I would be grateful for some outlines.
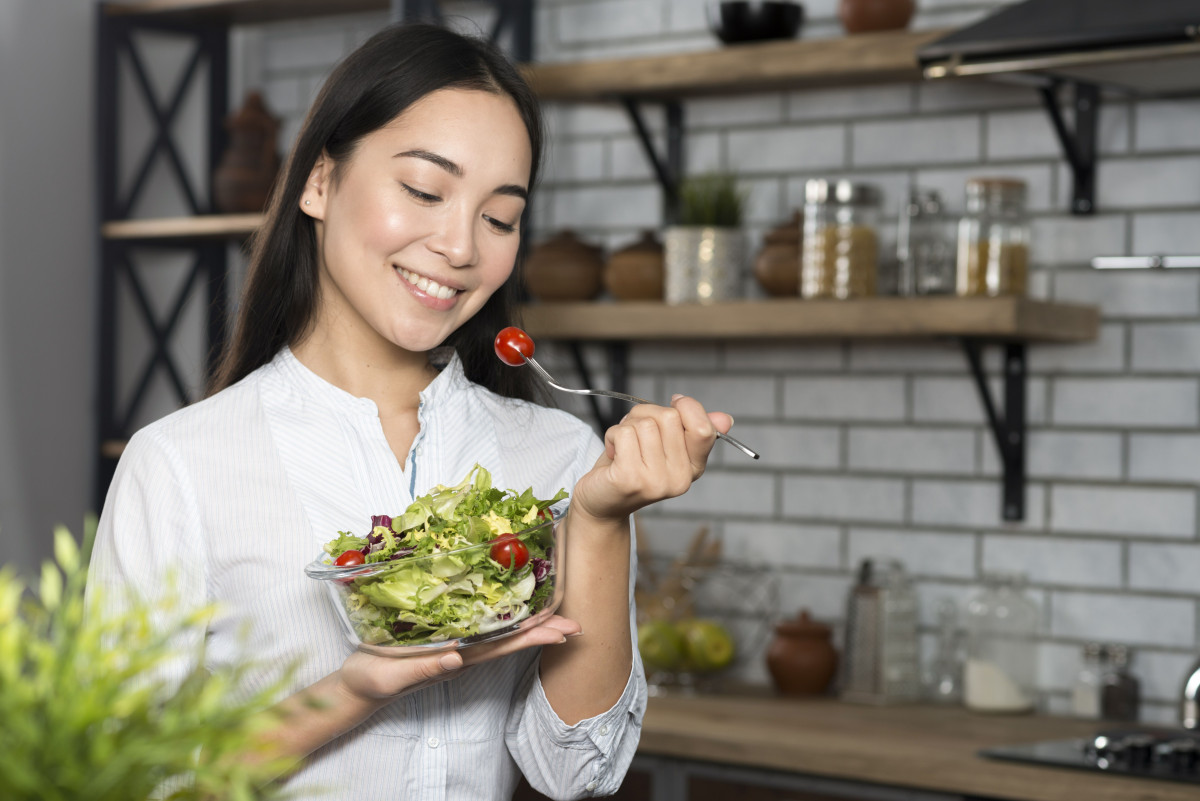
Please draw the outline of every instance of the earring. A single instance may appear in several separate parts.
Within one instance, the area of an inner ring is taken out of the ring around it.
[[[309,200],[305,200],[304,202],[306,206],[309,205],[311,205],[311,201]]]

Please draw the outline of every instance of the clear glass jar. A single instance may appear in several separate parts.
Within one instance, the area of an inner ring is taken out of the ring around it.
[[[962,664],[958,626],[959,609],[953,599],[943,598],[937,608],[938,630],[936,652],[931,666],[927,692],[929,699],[937,703],[946,704],[959,704],[962,699]]]
[[[1072,689],[1072,711],[1075,716],[1090,719],[1100,718],[1101,696],[1101,680],[1107,661],[1107,651],[1101,643],[1087,643],[1082,650],[1082,663]]]
[[[955,290],[956,275],[955,220],[945,212],[943,201],[937,191],[913,188],[902,208],[898,219],[896,256],[898,267],[898,295],[952,294]]]
[[[1026,293],[1027,288],[1030,232],[1025,206],[1026,184],[1020,180],[975,178],[968,181],[966,187],[966,214],[960,219],[957,241],[957,294],[969,296],[991,296]]]
[[[813,178],[806,183],[804,221],[800,274],[800,295],[805,298],[829,298],[844,299],[876,295],[879,255],[878,232],[881,196],[876,186],[842,180],[834,182]]]
[[[1036,694],[1037,642],[1040,615],[1039,606],[1024,593],[1024,577],[1016,574],[991,574],[986,576],[984,589],[967,603],[967,655],[964,673],[964,703],[970,710],[997,713],[1020,713],[1033,711]]]

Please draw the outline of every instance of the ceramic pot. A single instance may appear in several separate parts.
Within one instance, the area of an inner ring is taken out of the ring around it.
[[[807,610],[802,610],[797,618],[778,623],[775,627],[775,635],[768,648],[766,656],[767,667],[777,689],[784,695],[818,695],[826,692],[836,672],[838,660],[838,654],[832,643],[830,627],[810,619]]]
[[[839,0],[838,16],[846,32],[852,34],[865,32],[903,29],[907,27],[915,11],[915,0]]]
[[[738,228],[703,226],[673,226],[666,229],[664,254],[666,277],[665,299],[668,304],[694,303],[709,304],[735,299],[740,296],[747,258],[747,240],[744,232]]]
[[[581,241],[572,230],[564,230],[534,247],[528,258],[525,271],[527,288],[536,299],[544,301],[584,301],[594,299],[601,290],[604,265],[602,248]]]
[[[662,300],[664,296],[665,271],[664,262],[664,247],[652,230],[645,230],[638,241],[614,252],[609,259],[604,272],[604,283],[609,292],[619,300]]]
[[[213,176],[213,204],[217,211],[227,213],[250,213],[263,211],[280,166],[277,144],[279,121],[268,112],[260,92],[251,91],[247,95],[242,107],[224,121],[231,141]]]
[[[759,284],[770,297],[796,297],[799,293],[801,244],[803,213],[797,209],[790,220],[773,229],[764,236],[764,243],[756,258],[753,269],[754,275]]]

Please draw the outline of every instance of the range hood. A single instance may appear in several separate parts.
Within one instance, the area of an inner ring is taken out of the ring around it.
[[[987,76],[1046,84],[1067,81],[1147,95],[1173,95],[1200,91],[1200,3],[1196,0],[1027,0],[1006,7],[980,21],[925,45],[916,53],[927,78]]]

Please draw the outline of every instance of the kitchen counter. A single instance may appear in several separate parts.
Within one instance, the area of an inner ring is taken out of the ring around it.
[[[641,739],[639,754],[705,761],[954,794],[1023,801],[1195,801],[1200,795],[1200,787],[1193,784],[1095,774],[1087,771],[1026,765],[980,757],[977,752],[986,747],[1092,735],[1103,723],[1041,716],[991,716],[968,713],[963,709],[921,705],[873,706],[847,704],[831,699],[798,700],[771,696],[665,696],[650,698]]]

